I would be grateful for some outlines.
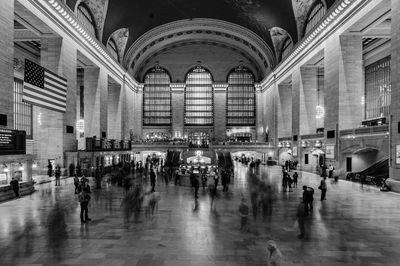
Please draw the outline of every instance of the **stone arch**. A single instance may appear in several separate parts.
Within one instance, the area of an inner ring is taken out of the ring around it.
[[[154,54],[169,46],[184,42],[203,41],[208,42],[221,43],[229,48],[233,48],[242,53],[248,55],[254,60],[264,76],[276,65],[276,60],[275,55],[269,46],[257,35],[253,32],[239,25],[215,19],[193,19],[189,20],[182,20],[165,24],[158,27],[148,32],[135,41],[126,53],[124,60],[124,66],[136,77],[139,69],[144,62]]]

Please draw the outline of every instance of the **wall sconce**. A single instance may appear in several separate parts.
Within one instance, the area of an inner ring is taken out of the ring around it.
[[[302,148],[306,148],[307,146],[307,142],[306,141],[302,141],[301,144]]]
[[[278,143],[278,148],[282,148],[283,146],[281,142]]]
[[[23,171],[24,169],[24,168],[21,162],[19,162],[19,171]]]
[[[321,141],[317,140],[315,143],[315,147],[318,148],[320,148],[322,145]]]
[[[32,167],[32,168],[36,169],[34,168],[37,168],[37,163],[35,162],[33,162]]]
[[[286,142],[286,145],[284,145],[288,148],[292,147],[291,146],[291,143],[290,142]]]

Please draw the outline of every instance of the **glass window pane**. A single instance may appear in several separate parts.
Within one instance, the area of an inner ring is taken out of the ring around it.
[[[143,101],[143,125],[147,126],[156,125],[171,125],[171,99],[170,82],[170,78],[166,70],[158,66],[156,66],[147,73],[145,77],[145,81]]]
[[[212,78],[210,72],[199,66],[189,72],[186,78],[185,99],[185,125],[213,125],[213,97]]]
[[[32,105],[27,103],[23,102],[23,81],[18,79],[14,79],[14,129],[18,130],[22,130],[26,132],[26,139],[32,139]]]
[[[254,77],[252,73],[245,67],[239,66],[235,70],[231,72],[228,78],[227,103],[227,126],[251,126],[255,125],[255,94]]]
[[[390,66],[391,58],[389,56],[370,65],[365,67],[365,119],[372,119],[384,116],[388,116],[390,114],[391,94],[391,88],[390,75],[391,71]]]

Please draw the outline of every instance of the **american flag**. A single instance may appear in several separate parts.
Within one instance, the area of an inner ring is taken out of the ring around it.
[[[28,103],[55,111],[65,113],[66,109],[66,100],[67,84],[67,80],[57,75],[37,64],[25,58],[24,86],[23,93],[23,101]]]

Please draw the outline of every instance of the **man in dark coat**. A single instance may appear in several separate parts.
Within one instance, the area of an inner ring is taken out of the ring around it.
[[[20,197],[19,192],[19,184],[18,180],[16,180],[13,176],[11,183],[10,181],[10,185],[14,192],[16,197]]]
[[[152,186],[151,192],[155,192],[156,176],[155,172],[154,172],[153,168],[151,168],[150,172],[150,176],[151,188]]]

